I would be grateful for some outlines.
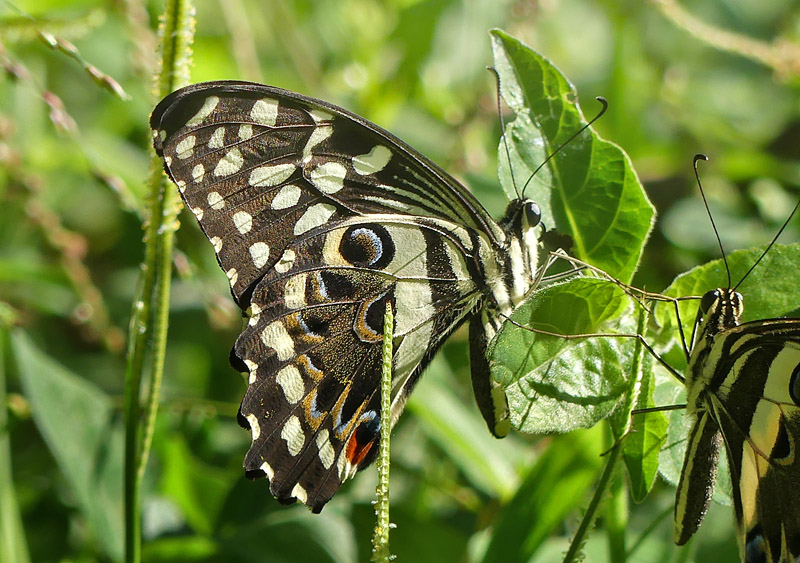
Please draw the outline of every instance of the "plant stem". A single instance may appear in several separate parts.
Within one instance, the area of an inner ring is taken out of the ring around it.
[[[387,301],[384,323],[382,376],[381,381],[381,411],[380,446],[378,464],[379,480],[377,489],[376,512],[377,519],[373,537],[373,546],[372,561],[386,563],[390,562],[389,539],[390,522],[389,513],[389,482],[390,460],[391,405],[393,354],[393,333],[394,323],[391,303]]]
[[[125,560],[130,563],[139,563],[141,556],[141,483],[148,457],[156,415],[166,347],[174,238],[174,234],[178,227],[177,216],[180,209],[180,203],[174,190],[165,186],[161,164],[154,158],[149,184],[151,189],[144,238],[145,252],[129,329],[128,357],[125,391],[125,465],[124,469],[125,505]],[[161,28],[163,41],[160,73],[156,79],[158,98],[163,97],[180,84],[188,81],[188,66],[194,29],[194,8],[189,0],[167,0]],[[143,413],[140,401],[142,382],[146,373],[150,376],[148,396]],[[149,364],[145,367],[149,341],[153,341],[149,356]]]

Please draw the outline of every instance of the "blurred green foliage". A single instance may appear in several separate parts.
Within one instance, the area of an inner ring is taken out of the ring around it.
[[[726,250],[767,243],[793,204],[800,179],[798,83],[800,10],[791,0],[698,0],[681,6],[665,1],[344,0],[340,2],[227,0],[198,2],[193,81],[229,78],[258,80],[332,101],[386,127],[465,181],[492,212],[501,213],[505,200],[497,178],[496,148],[500,134],[493,77],[483,69],[491,60],[487,29],[499,26],[547,56],[576,84],[586,113],[592,113],[594,95],[606,96],[611,107],[595,129],[627,150],[660,215],[634,284],[661,291],[676,274],[719,255],[690,170],[692,154],[705,151],[712,159],[701,171]],[[115,536],[117,507],[98,491],[114,490],[104,477],[107,466],[95,467],[89,483],[74,443],[92,443],[112,457],[121,416],[125,334],[141,258],[143,194],[151,156],[147,118],[156,101],[152,95],[160,3],[30,0],[2,7],[0,57],[6,72],[0,86],[0,300],[5,324],[12,318],[19,332],[5,344],[0,397],[9,414],[0,418],[0,510],[18,504],[21,520],[0,516],[0,546],[22,532],[32,561],[91,561],[119,558],[121,539]],[[373,518],[374,468],[351,480],[318,517],[299,507],[277,507],[265,483],[244,480],[240,464],[250,437],[235,424],[235,413],[245,384],[226,362],[241,323],[209,245],[188,214],[178,235],[169,344],[159,417],[143,497],[145,561],[366,561]],[[597,454],[608,444],[601,428],[546,438],[512,435],[500,442],[490,437],[470,395],[464,333],[460,332],[437,358],[415,392],[393,438],[391,551],[416,561],[503,560],[503,537],[533,543],[504,553],[533,553],[536,561],[560,559],[603,464]],[[671,543],[672,488],[661,483],[642,505],[631,505],[626,535],[636,561],[736,560],[731,509],[715,506],[692,546],[678,551]],[[118,82],[131,99],[126,102],[95,83],[80,63],[89,63]],[[603,517],[585,547],[587,561],[607,560]],[[76,45],[77,58],[50,47],[40,31]],[[797,240],[796,220],[781,240]],[[571,494],[547,495],[565,484]],[[527,517],[530,529],[514,529]],[[45,427],[42,417],[62,423]]]

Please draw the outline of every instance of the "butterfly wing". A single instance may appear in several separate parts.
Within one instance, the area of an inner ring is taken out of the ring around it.
[[[795,561],[800,555],[800,431],[800,319],[775,319],[745,323],[718,335],[711,350],[711,357],[718,359],[708,384],[710,410],[718,422],[727,447],[737,522],[745,561]]]
[[[253,442],[243,465],[250,476],[268,476],[274,496],[282,502],[300,500],[319,512],[345,479],[369,463],[377,450],[380,414],[378,396],[384,311],[387,301],[396,306],[392,417],[395,421],[424,364],[447,335],[478,306],[484,291],[485,270],[499,271],[499,265],[491,263],[505,234],[466,190],[439,168],[387,132],[342,109],[277,88],[241,82],[218,82],[189,86],[168,96],[157,106],[151,118],[156,150],[164,159],[165,169],[212,243],[237,303],[247,312],[248,322],[231,355],[234,366],[249,373],[249,385],[240,410],[240,423],[251,430]]]
[[[444,219],[484,233],[494,240],[503,240],[504,234],[471,194],[437,166],[391,134],[339,107],[281,89],[247,82],[223,81],[191,85],[170,94],[156,106],[151,118],[156,150],[165,160],[165,168],[216,249],[221,267],[228,273],[236,302],[247,302],[248,292],[265,270],[275,265],[291,239],[317,227],[351,216],[387,213]],[[255,258],[243,265],[238,257],[250,254]],[[253,247],[254,242],[268,244]]]

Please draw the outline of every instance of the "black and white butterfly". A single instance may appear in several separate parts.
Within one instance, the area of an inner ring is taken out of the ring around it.
[[[435,164],[383,129],[341,108],[279,88],[244,82],[223,81],[192,85],[172,93],[159,103],[151,117],[156,152],[163,157],[165,169],[214,247],[219,264],[227,274],[234,299],[245,313],[247,324],[231,352],[232,365],[250,376],[238,421],[252,432],[252,445],[243,463],[248,477],[268,476],[272,494],[283,504],[299,500],[319,512],[346,479],[369,464],[376,454],[380,427],[381,343],[386,302],[395,309],[392,421],[396,421],[423,368],[451,332],[468,319],[472,378],[480,409],[494,435],[503,436],[510,428],[505,394],[491,383],[485,347],[504,319],[526,295],[537,280],[540,213],[536,203],[521,198],[511,202],[502,221],[496,222],[467,190]]]
[[[719,288],[708,292],[702,298],[696,322],[696,333],[690,355],[686,380],[688,413],[693,418],[676,499],[674,515],[674,539],[679,546],[685,544],[699,527],[711,500],[721,444],[725,444],[733,488],[734,507],[743,560],[749,563],[764,561],[797,561],[800,556],[800,457],[797,449],[800,444],[800,319],[767,319],[740,323],[743,302],[740,294],[732,289]]]
[[[674,506],[674,540],[679,546],[687,543],[701,524],[712,498],[722,444],[726,447],[738,537],[743,561],[750,563],[800,561],[800,459],[797,448],[800,443],[800,318],[763,319],[742,323],[743,298],[736,290],[767,254],[800,206],[799,201],[768,247],[732,288],[730,268],[719,235],[714,227],[728,279],[728,286],[706,292],[701,298],[694,325],[685,380],[687,409],[691,424]],[[698,160],[706,160],[705,155],[695,155],[695,175]]]

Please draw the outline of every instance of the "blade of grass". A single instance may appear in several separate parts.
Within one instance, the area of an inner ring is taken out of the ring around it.
[[[0,561],[13,561],[19,563],[26,563],[30,560],[13,482],[12,473],[10,438],[8,430],[8,420],[6,390],[6,367],[8,363],[9,339],[8,325],[0,319]]]

